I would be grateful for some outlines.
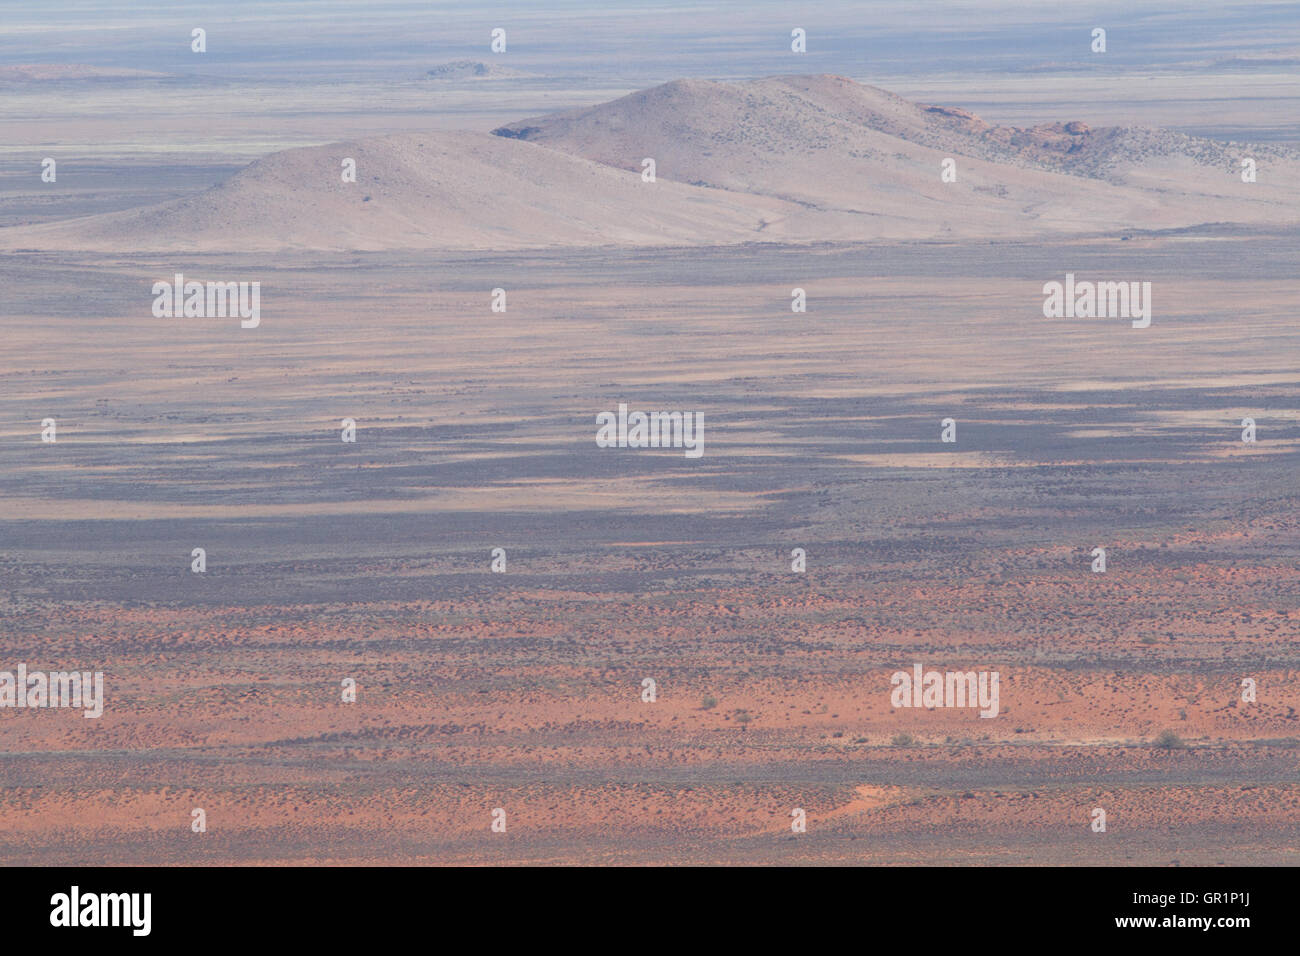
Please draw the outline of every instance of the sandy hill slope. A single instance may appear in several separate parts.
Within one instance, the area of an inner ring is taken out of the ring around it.
[[[753,233],[764,219],[782,216],[786,205],[763,197],[730,194],[673,183],[643,184],[641,177],[582,159],[483,133],[453,131],[396,136],[284,151],[255,162],[224,183],[189,198],[137,209],[32,227],[0,230],[0,247],[218,251],[223,250],[325,249],[374,250],[422,248],[515,248],[552,245],[724,243]],[[341,163],[345,157],[356,160],[357,182],[343,183]]]
[[[1013,237],[1191,227],[1210,222],[1282,227],[1300,222],[1300,154],[1286,148],[1240,147],[1157,129],[1089,128],[1078,122],[1056,122],[1024,129],[993,126],[962,110],[918,104],[839,76],[795,76],[736,83],[683,79],[595,107],[521,121],[487,134],[464,132],[410,134],[284,151],[255,162],[226,182],[192,197],[145,208],[43,225],[0,229],[0,249],[214,250],[470,248],[477,249],[616,244],[657,245]],[[1258,182],[1241,183],[1239,161],[1247,154],[1258,162]],[[357,160],[357,183],[341,182],[342,158]],[[642,182],[643,159],[655,159],[657,182]],[[941,163],[955,161],[957,181],[942,182]]]

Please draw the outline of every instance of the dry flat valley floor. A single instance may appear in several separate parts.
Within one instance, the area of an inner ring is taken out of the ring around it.
[[[1058,241],[864,244],[549,252],[146,256],[19,253],[1,257],[0,645],[4,661],[105,671],[106,713],[6,711],[0,729],[0,863],[1008,863],[1300,863],[1300,515],[1297,234],[1212,231]],[[152,319],[150,284],[175,272],[262,281],[261,328],[221,319]],[[1041,286],[1065,272],[1154,283],[1151,328],[1105,319],[1043,319]],[[891,710],[889,675],[914,664],[1001,672],[1001,712]],[[618,406],[703,412],[705,455],[596,448],[595,415]],[[59,442],[41,444],[37,423],[56,416]],[[491,288],[508,288],[508,312],[490,312]],[[807,809],[808,833],[790,833],[791,808]],[[1242,678],[1258,681],[1259,703],[1240,703]],[[1244,416],[1259,423],[1256,445],[1239,441]],[[207,573],[189,572],[192,548],[207,549]],[[357,444],[339,441],[340,420],[357,420]],[[794,286],[807,290],[808,313],[790,313]],[[1107,573],[1089,571],[1094,547],[1108,549]],[[494,547],[509,555],[506,574],[488,571]],[[807,572],[790,573],[791,549],[807,550]],[[945,417],[957,420],[957,443],[939,442]],[[206,809],[208,832],[190,832],[194,807]],[[508,811],[507,833],[490,832],[495,807]],[[345,677],[359,686],[355,705],[339,700]],[[639,699],[645,677],[658,682],[655,704]],[[1088,827],[1096,807],[1108,813],[1104,835]],[[1166,729],[1188,746],[1155,747]]]

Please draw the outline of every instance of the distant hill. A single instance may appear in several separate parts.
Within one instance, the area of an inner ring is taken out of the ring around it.
[[[76,80],[117,79],[163,77],[169,74],[151,71],[123,68],[100,67],[84,64],[25,64],[21,65],[0,66],[0,82],[28,83]]]
[[[513,78],[531,76],[528,73],[481,61],[467,60],[459,60],[444,64],[429,70],[426,75],[432,79],[443,80]]]
[[[622,168],[635,169],[642,156],[655,156],[659,177],[790,198],[828,208],[854,209],[869,214],[891,214],[904,195],[919,202],[918,213],[933,202],[969,204],[969,189],[937,189],[936,165],[945,157],[958,158],[958,182],[996,197],[1035,205],[1039,222],[1067,196],[1125,207],[1114,220],[1130,219],[1136,229],[1149,214],[1151,229],[1169,220],[1296,220],[1290,200],[1300,198],[1285,171],[1299,169],[1300,153],[1288,148],[1232,145],[1161,129],[1114,127],[1092,129],[1080,122],[1054,122],[1028,128],[997,127],[964,110],[913,103],[891,93],[836,75],[772,77],[738,84],[694,79],[673,82],[590,108],[522,120],[493,131]],[[1026,174],[1030,170],[1147,188],[1158,184],[1162,194],[1142,196]],[[1239,159],[1247,154],[1280,173],[1248,186],[1240,181]],[[1199,197],[1192,204],[1170,203],[1178,193]],[[990,203],[989,214],[996,219],[999,203]],[[937,222],[942,211],[934,208],[927,216]]]
[[[994,126],[961,109],[915,103],[838,76],[792,76],[737,83],[679,80],[594,107],[518,121],[488,134],[461,132],[411,134],[281,152],[259,160],[219,186],[180,201],[72,221],[0,230],[0,248],[257,249],[513,248],[614,244],[663,245],[1011,237],[1186,228],[1211,223],[1277,227],[1300,223],[1300,153],[1282,147],[1238,146],[1157,129],[1088,126],[1073,120],[1020,128]],[[1258,182],[1242,183],[1239,164],[1244,155],[1258,162]],[[339,164],[345,156],[357,160],[358,182],[342,183]],[[955,163],[956,182],[944,182],[940,174],[945,159]],[[656,182],[642,182],[642,163],[654,159]]]

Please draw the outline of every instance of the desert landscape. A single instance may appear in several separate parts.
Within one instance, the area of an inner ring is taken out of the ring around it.
[[[566,43],[574,24],[511,20],[506,51],[489,49],[493,15],[446,7],[438,38],[413,5],[385,2],[360,26],[335,3],[315,3],[311,30],[243,3],[191,53],[189,10],[127,20],[102,54],[95,33],[20,18],[0,32],[0,315],[0,670],[103,671],[103,713],[0,706],[0,861],[8,865],[669,865],[1296,865],[1300,860],[1300,690],[1300,374],[1300,145],[1293,74],[1300,52],[1278,43],[1297,13],[1231,4],[1165,40],[1170,6],[1108,7],[1113,59],[1089,50],[1091,23],[1007,18],[970,49],[975,20],[918,27],[900,3],[796,24],[774,3],[730,35],[726,10],[701,13],[698,46],[675,43],[675,26],[617,3],[583,21],[587,44]],[[597,416],[620,407],[702,415],[704,452],[598,445]],[[1001,676],[996,717],[962,706],[897,706],[893,676],[916,667]],[[1148,284],[1149,325],[1130,315],[1045,315],[1044,286],[1067,279]],[[259,283],[261,315],[159,313],[157,288],[179,275],[197,283]],[[808,53],[791,52],[791,28],[807,27]]]

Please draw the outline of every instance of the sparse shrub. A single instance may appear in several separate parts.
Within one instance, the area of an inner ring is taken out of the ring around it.
[[[907,733],[898,733],[892,739],[891,744],[895,747],[912,747],[915,743],[915,738],[911,735]]]
[[[1157,738],[1155,742],[1155,746],[1161,749],[1168,750],[1182,749],[1186,747],[1186,744],[1181,737],[1171,730],[1164,730]]]
[[[702,709],[709,710],[717,706],[718,702],[716,698],[710,695],[706,695],[701,702]]]

